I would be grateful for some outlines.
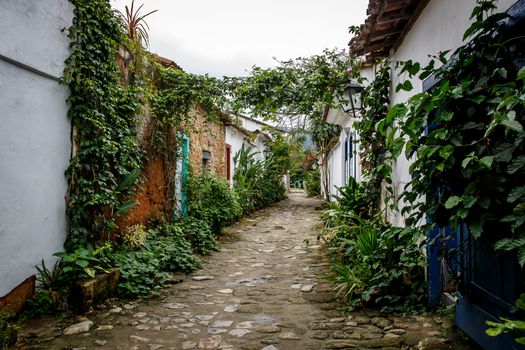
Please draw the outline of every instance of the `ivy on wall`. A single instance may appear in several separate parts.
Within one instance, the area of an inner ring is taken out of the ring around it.
[[[69,191],[67,197],[68,235],[65,247],[70,249],[88,242],[95,243],[110,236],[115,229],[115,216],[124,213],[136,204],[131,198],[139,180],[145,154],[161,154],[166,161],[169,169],[173,168],[177,158],[178,131],[190,132],[193,126],[189,116],[191,111],[199,105],[205,110],[210,121],[216,121],[225,100],[224,90],[221,80],[205,75],[194,75],[173,67],[165,67],[155,63],[155,58],[137,49],[130,51],[136,61],[145,62],[139,69],[135,65],[125,68],[125,76],[117,65],[117,53],[119,48],[128,45],[130,40],[124,33],[124,22],[115,14],[107,0],[70,0],[74,7],[74,21],[69,33],[71,44],[71,54],[66,63],[63,82],[70,87],[71,94],[67,101],[70,105],[69,115],[73,126],[72,140],[74,152],[71,163],[66,172],[69,182]],[[137,136],[138,116],[142,106],[151,107],[152,115],[149,121],[152,131],[150,144],[140,145]]]
[[[465,39],[471,39],[469,43],[459,48],[447,60],[447,53],[442,53],[422,69],[419,63],[410,61],[401,63],[401,72],[424,79],[430,76],[437,82],[430,92],[415,94],[407,103],[393,106],[389,113],[390,118],[397,118],[407,139],[405,145],[407,158],[414,157],[415,161],[410,168],[412,179],[402,197],[410,205],[403,210],[410,213],[407,224],[415,224],[428,215],[434,225],[456,227],[466,223],[473,237],[493,242],[497,250],[512,250],[517,252],[519,263],[525,266],[525,132],[523,128],[525,121],[525,68],[513,59],[517,49],[525,44],[523,37],[516,37],[506,29],[502,20],[508,16],[504,13],[489,15],[496,7],[493,1],[479,1],[472,12],[473,24],[465,33]],[[412,85],[405,82],[398,89],[410,90]],[[435,60],[439,60],[441,65],[438,69]]]
[[[87,242],[96,242],[109,237],[114,229],[114,217],[132,206],[133,202],[129,201],[133,186],[139,180],[142,158],[136,135],[136,116],[141,103],[136,86],[125,86],[120,83],[121,75],[116,64],[117,49],[124,39],[119,21],[106,0],[70,0],[74,7],[74,18],[69,33],[71,44],[71,54],[67,60],[63,80],[70,88],[69,105],[69,115],[72,125],[72,140],[74,153],[66,173],[69,183],[69,190],[67,196],[68,235],[65,245],[66,249],[72,249]]]
[[[157,132],[153,136],[153,146],[160,150],[167,143],[163,136],[168,129],[173,129],[180,131],[183,127],[187,129],[193,127],[189,118],[190,112],[199,105],[206,111],[206,117],[211,121],[217,121],[221,112],[221,108],[225,103],[225,99],[221,81],[207,75],[197,75],[185,72],[181,69],[172,67],[163,67],[160,65],[156,65],[155,69],[159,76],[156,86],[152,88],[150,96],[152,103]]]

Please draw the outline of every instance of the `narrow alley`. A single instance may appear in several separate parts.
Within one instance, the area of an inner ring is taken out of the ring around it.
[[[328,267],[326,247],[318,245],[316,240],[318,211],[321,201],[304,197],[303,192],[294,192],[284,201],[251,215],[226,230],[219,252],[203,259],[203,267],[190,275],[181,275],[182,282],[165,289],[159,298],[146,301],[130,301],[112,300],[84,318],[60,322],[50,322],[32,330],[24,329],[29,343],[40,349],[260,349],[264,350],[373,348],[390,349],[471,349],[457,344],[457,339],[446,339],[453,324],[445,315],[415,316],[390,315],[385,318],[371,311],[346,314],[332,291],[333,285],[321,279]],[[63,329],[76,322],[73,328]]]

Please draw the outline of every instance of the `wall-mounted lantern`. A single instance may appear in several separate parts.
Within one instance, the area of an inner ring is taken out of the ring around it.
[[[362,101],[361,97],[364,87],[361,85],[349,79],[348,81],[343,94],[343,104],[342,108],[345,113],[351,113],[352,117],[357,117],[357,113],[362,109]]]

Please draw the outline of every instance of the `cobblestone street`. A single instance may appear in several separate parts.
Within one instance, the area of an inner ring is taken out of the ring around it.
[[[320,212],[314,209],[322,204],[319,200],[305,198],[302,193],[291,193],[288,199],[274,206],[255,213],[227,229],[221,243],[221,250],[203,259],[201,269],[188,276],[181,276],[182,282],[164,290],[159,298],[146,301],[128,301],[114,300],[82,318],[47,323],[38,329],[22,329],[28,337],[28,343],[43,349],[206,349],[262,349],[266,350],[307,349],[367,349],[371,348],[394,349],[472,349],[458,343],[449,318],[438,315],[415,316],[399,315],[380,316],[376,311],[345,313],[344,306],[338,303],[332,291],[333,286],[319,277],[329,268],[325,248],[316,244],[316,223]]]

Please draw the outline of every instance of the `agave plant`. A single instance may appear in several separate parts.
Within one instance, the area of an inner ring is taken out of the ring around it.
[[[238,194],[246,201],[243,206],[248,212],[253,204],[254,198],[257,194],[258,184],[261,180],[261,175],[263,172],[264,166],[263,162],[255,160],[253,151],[249,148],[245,148],[243,144],[241,149],[234,156],[235,169],[233,177],[234,183],[234,187]]]

